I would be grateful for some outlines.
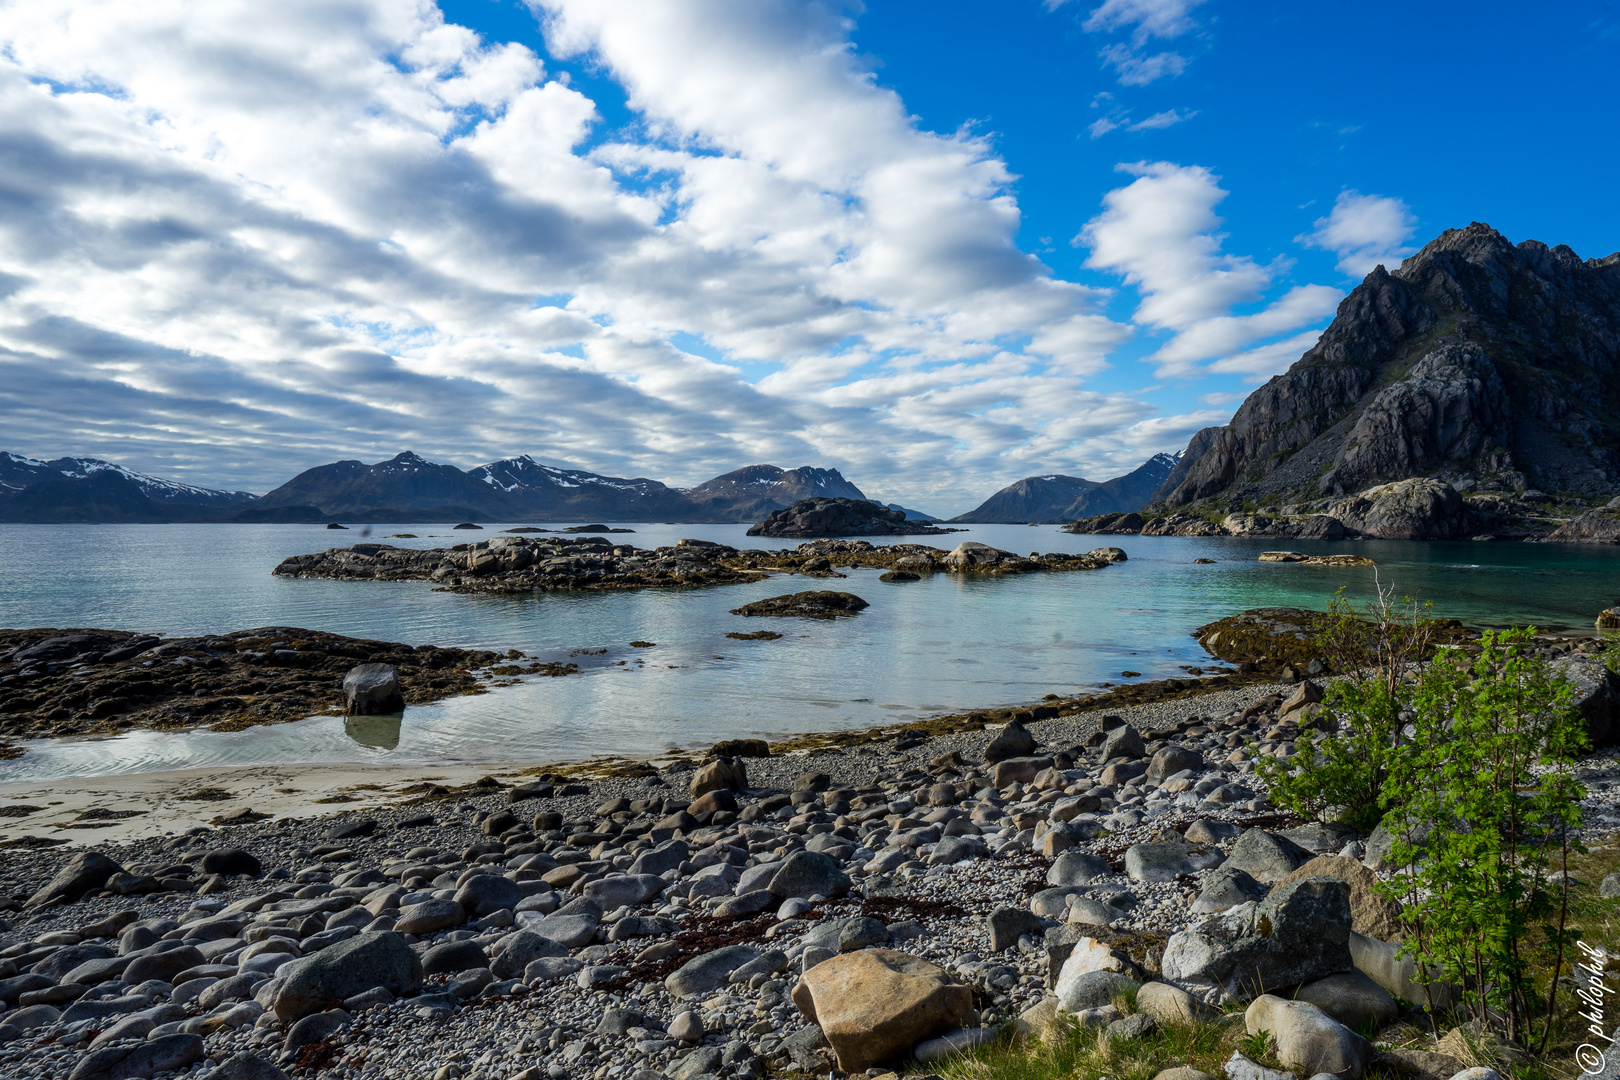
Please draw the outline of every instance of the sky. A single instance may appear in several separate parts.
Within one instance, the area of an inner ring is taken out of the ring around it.
[[[1471,220],[1598,258],[1620,248],[1617,3],[1294,3],[1218,0],[528,0],[209,0],[0,0],[0,449],[37,457],[94,456],[188,483],[264,492],[306,467],[346,457],[377,461],[406,449],[463,467],[525,453],[550,464],[687,486],[749,463],[835,467],[871,494],[943,515],[964,511],[1018,477],[1057,473],[1107,480],[1229,418],[1248,391],[1300,358],[1364,274]]]

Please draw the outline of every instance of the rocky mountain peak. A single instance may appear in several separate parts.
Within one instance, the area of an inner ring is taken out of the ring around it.
[[[1206,429],[1193,438],[1180,463],[1154,494],[1150,508],[1339,496],[1415,476],[1433,477],[1464,491],[1564,491],[1592,495],[1620,485],[1620,255],[1584,261],[1567,246],[1528,241],[1515,245],[1485,223],[1443,232],[1393,272],[1378,266],[1345,298],[1322,338],[1289,369],[1252,393],[1225,427]]]

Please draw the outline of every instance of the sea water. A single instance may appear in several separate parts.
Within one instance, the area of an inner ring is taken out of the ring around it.
[[[1482,627],[1532,623],[1545,629],[1590,631],[1596,611],[1620,602],[1620,547],[1502,543],[1260,541],[1239,539],[1072,536],[1050,526],[979,525],[949,536],[893,538],[947,548],[967,539],[1022,553],[1123,547],[1130,559],[1102,570],[986,578],[941,574],[913,583],[882,584],[876,570],[852,569],[844,580],[781,575],[743,585],[509,597],[438,592],[429,584],[282,579],[269,573],[283,557],[358,542],[363,533],[294,525],[0,526],[0,626],[122,629],[175,636],[283,625],[399,642],[520,650],[539,659],[577,662],[582,672],[408,709],[402,719],[324,717],[237,732],[129,733],[109,738],[37,741],[22,758],[0,763],[0,782],[215,765],[296,762],[409,763],[558,760],[602,754],[650,755],[735,737],[766,737],[904,722],[940,712],[1032,702],[1130,680],[1170,677],[1211,661],[1189,633],[1200,625],[1248,607],[1280,605],[1322,608],[1339,588],[1355,603],[1370,597],[1376,582],[1433,604],[1435,613]],[[729,610],[763,597],[822,587],[854,591],[872,605],[854,617],[830,622],[739,617]],[[746,526],[636,524],[611,540],[653,548],[686,537],[774,549],[799,542],[745,537]],[[368,539],[415,547],[441,546],[497,535],[504,524],[476,532],[409,524],[372,527]],[[1259,551],[1282,546],[1314,554],[1356,553],[1378,560],[1377,568],[1331,568],[1257,562]],[[766,628],[785,635],[778,641],[736,641],[724,635]]]

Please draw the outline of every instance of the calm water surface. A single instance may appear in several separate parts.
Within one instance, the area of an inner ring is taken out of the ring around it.
[[[1099,571],[970,580],[943,574],[913,584],[883,585],[876,570],[853,570],[844,582],[778,576],[762,583],[701,589],[504,597],[439,593],[426,584],[284,580],[269,573],[284,556],[358,542],[363,534],[292,525],[54,526],[0,525],[0,627],[106,627],[182,636],[279,624],[410,643],[515,648],[544,659],[575,659],[585,672],[410,709],[402,722],[322,718],[234,733],[130,734],[108,739],[40,741],[0,768],[0,782],[213,765],[299,761],[386,763],[567,759],[602,753],[647,754],[747,735],[769,736],[906,721],[939,711],[1017,703],[1093,688],[1129,669],[1154,679],[1209,660],[1188,631],[1234,611],[1262,605],[1321,607],[1339,586],[1358,599],[1371,593],[1375,571],[1257,563],[1256,554],[1279,543],[1236,539],[1069,536],[1053,526],[981,526],[947,537],[904,538],[948,548],[968,538],[1013,551],[1085,551],[1107,542],[1125,548],[1130,561]],[[1589,630],[1596,611],[1620,602],[1620,548],[1590,545],[1299,541],[1287,546],[1312,553],[1361,552],[1379,561],[1378,580],[1435,604],[1436,612],[1482,626],[1531,623],[1547,628]],[[810,587],[854,590],[872,604],[856,617],[835,622],[742,619],[728,610],[759,598]],[[745,525],[641,525],[621,539],[648,548],[692,536],[747,547],[791,547],[798,542],[744,537]],[[420,538],[386,542],[428,548],[490,535],[426,525],[373,527],[371,540],[409,531]],[[786,635],[776,642],[733,641],[723,635],[765,626]],[[657,642],[652,649],[631,649],[633,639]]]

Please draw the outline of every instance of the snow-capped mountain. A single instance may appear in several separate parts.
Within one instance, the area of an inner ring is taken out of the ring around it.
[[[160,504],[182,504],[213,508],[225,508],[248,504],[257,497],[249,492],[233,492],[194,486],[147,475],[100,459],[67,457],[46,461],[0,452],[0,487],[17,493],[31,484],[59,477],[80,480],[104,473],[116,475],[134,484],[146,498]]]

